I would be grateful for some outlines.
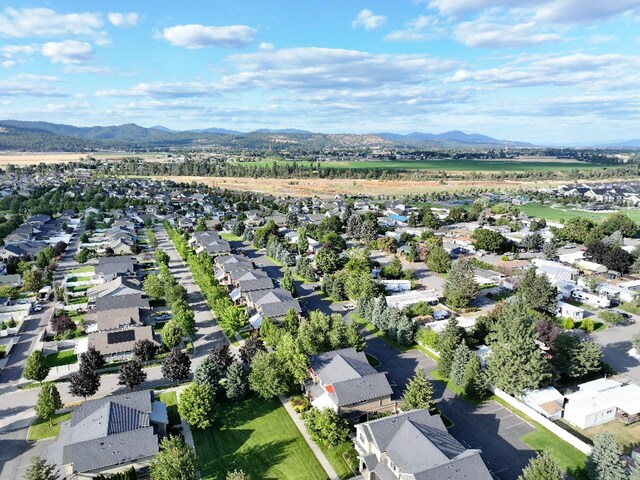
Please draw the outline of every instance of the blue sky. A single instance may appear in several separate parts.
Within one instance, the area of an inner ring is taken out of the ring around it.
[[[640,137],[640,0],[507,0],[281,1],[112,1],[106,2],[57,1],[0,3],[0,118],[53,121],[86,126],[135,122],[143,126],[162,125],[177,129],[219,127],[246,131],[259,128],[298,128],[331,133],[400,132],[439,132],[454,129],[543,144],[591,144]]]

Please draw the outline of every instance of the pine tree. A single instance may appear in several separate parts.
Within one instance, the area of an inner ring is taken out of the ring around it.
[[[49,421],[49,424],[52,425],[52,420],[55,413],[58,409],[62,408],[63,405],[61,401],[59,391],[53,383],[44,383],[39,393],[37,402],[35,409],[36,414],[42,419]]]
[[[457,348],[463,340],[463,331],[459,325],[457,320],[455,317],[451,317],[441,335],[439,336],[438,343],[439,352],[440,356],[438,362],[438,370],[441,375],[446,378],[449,378],[454,357]]]
[[[556,298],[557,290],[550,282],[545,274],[537,274],[535,268],[528,269],[518,287],[518,294],[523,300],[527,307],[543,312],[551,312],[555,309],[557,302]]]
[[[589,480],[626,480],[625,464],[621,457],[623,452],[615,438],[610,432],[602,432],[595,437],[592,451],[587,460],[585,469]]]
[[[416,409],[425,409],[431,412],[437,411],[437,405],[433,397],[434,391],[432,383],[428,380],[425,372],[421,369],[416,371],[413,377],[406,386],[403,393],[402,402],[403,400],[402,407],[404,411]]]
[[[397,319],[396,326],[395,339],[400,345],[407,346],[413,345],[415,342],[415,338],[417,330],[417,327],[415,323],[404,314]]]
[[[549,365],[535,342],[536,338],[535,328],[523,302],[519,300],[507,306],[500,314],[497,320],[495,332],[489,336],[491,353],[487,361],[487,374],[490,382],[496,387],[512,395],[516,395],[528,388],[538,388],[551,378]]]
[[[384,297],[378,297],[373,301],[373,305],[370,312],[370,316],[367,320],[379,329],[383,331],[387,331],[388,327],[387,322],[387,317],[385,314],[387,307],[386,301]]]
[[[460,308],[465,307],[476,297],[478,290],[478,285],[475,280],[475,274],[471,262],[465,258],[461,258],[454,263],[450,270],[448,279],[446,280],[443,291],[444,296],[448,305],[455,308]]]
[[[47,364],[43,352],[40,350],[34,350],[28,357],[23,374],[24,378],[39,382],[45,380],[49,373],[50,369]]]
[[[297,296],[297,293],[295,284],[291,270],[287,267],[285,267],[284,274],[280,282],[280,288],[291,293],[293,297]]]
[[[127,386],[132,391],[138,385],[144,382],[147,377],[147,373],[143,370],[141,362],[136,357],[120,366],[117,384]]]
[[[522,473],[518,478],[518,480],[562,480],[566,477],[558,464],[552,456],[546,452],[545,452],[533,458],[529,462],[527,466],[523,469]]]
[[[462,387],[465,395],[475,399],[481,399],[485,397],[487,393],[487,386],[486,375],[482,370],[480,360],[477,355],[473,354],[472,355],[465,369],[463,383]]]
[[[463,341],[455,350],[453,358],[449,377],[453,382],[455,384],[460,387],[464,387],[465,375],[467,366],[470,361],[473,354]]]
[[[224,385],[226,397],[231,400],[240,400],[246,397],[248,390],[248,376],[244,367],[239,362],[234,362],[227,370]]]
[[[218,390],[220,381],[223,375],[218,369],[215,363],[211,357],[207,356],[195,369],[193,377],[193,383],[210,386],[213,389],[214,393]]]
[[[360,330],[358,322],[353,321],[347,325],[346,338],[347,344],[352,347],[358,351],[362,351],[367,347],[366,341]]]
[[[42,458],[38,456],[35,456],[30,458],[29,464],[25,473],[24,480],[58,480],[61,476],[57,473],[58,469],[56,465],[49,464]]]

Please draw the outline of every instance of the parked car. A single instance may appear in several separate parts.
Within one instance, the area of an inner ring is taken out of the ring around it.
[[[42,311],[43,307],[40,303],[36,303],[33,308],[34,311],[37,312]]]
[[[436,320],[442,320],[446,319],[450,316],[450,312],[446,310],[435,310],[432,315],[435,321]]]
[[[351,304],[345,304],[343,308],[344,311],[351,311],[356,309],[355,305]]]

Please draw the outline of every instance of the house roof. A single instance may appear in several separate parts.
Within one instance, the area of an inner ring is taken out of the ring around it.
[[[141,292],[135,292],[131,293],[124,293],[121,295],[107,295],[96,298],[95,307],[96,312],[103,312],[115,310],[119,310],[137,308],[142,308],[146,309],[150,308],[149,299],[143,296]]]
[[[113,257],[100,257],[98,260],[98,264],[95,268],[95,272],[98,274],[107,275],[116,275],[130,273],[134,273],[136,261],[132,258],[127,256],[115,256]]]
[[[135,326],[135,327],[119,330],[90,332],[88,336],[88,344],[100,352],[105,355],[110,354],[131,352],[136,342],[142,340],[154,341],[153,336],[153,332],[151,326]]]

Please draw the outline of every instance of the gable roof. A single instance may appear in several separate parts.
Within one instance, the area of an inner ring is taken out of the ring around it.
[[[104,355],[119,353],[132,352],[136,341],[145,340],[145,339],[156,343],[153,338],[152,326],[136,326],[127,329],[115,331],[111,330],[92,332],[88,334],[88,344],[93,347]]]
[[[115,310],[138,308],[142,308],[146,309],[150,308],[149,299],[143,296],[141,292],[137,291],[131,293],[124,293],[121,295],[107,295],[96,298],[95,307],[96,312],[105,312]]]
[[[126,256],[116,256],[112,257],[100,257],[98,260],[98,264],[95,268],[95,272],[98,274],[107,275],[117,275],[135,272],[135,266],[136,262],[133,258]]]

